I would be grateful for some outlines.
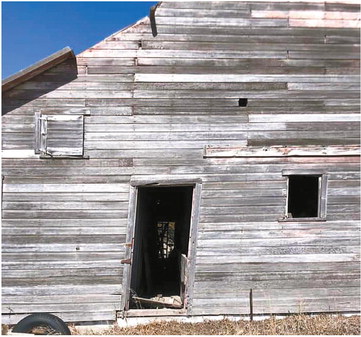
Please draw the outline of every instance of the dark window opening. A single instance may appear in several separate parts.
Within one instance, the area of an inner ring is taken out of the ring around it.
[[[319,176],[305,175],[290,175],[289,178],[288,211],[288,216],[292,218],[298,218],[319,217]]]
[[[138,196],[132,267],[130,308],[136,308],[140,309],[169,307],[178,308],[183,308],[185,284],[181,281],[185,278],[182,274],[182,263],[187,259],[190,230],[190,224],[193,190],[193,186],[178,186],[174,187],[139,187]]]
[[[248,99],[246,98],[240,98],[238,102],[238,105],[241,107],[246,107],[248,103]]]

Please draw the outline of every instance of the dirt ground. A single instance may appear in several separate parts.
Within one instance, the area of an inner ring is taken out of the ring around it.
[[[251,322],[247,320],[235,321],[231,321],[226,319],[219,321],[207,321],[200,323],[182,323],[174,321],[164,322],[156,322],[144,325],[139,325],[135,327],[123,328],[115,326],[103,332],[102,335],[360,335],[360,316],[355,315],[350,317],[330,315],[317,315],[313,316],[305,315],[294,315],[283,318],[277,318],[273,317],[264,320]],[[77,330],[73,329],[72,334],[80,334]],[[89,336],[94,333],[88,332]],[[93,335],[100,335],[98,332]]]

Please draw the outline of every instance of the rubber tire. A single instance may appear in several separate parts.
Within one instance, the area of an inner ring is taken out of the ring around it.
[[[55,331],[63,335],[72,335],[67,325],[58,317],[54,315],[46,313],[35,313],[37,314],[32,314],[24,318],[18,322],[15,326],[12,331],[22,333],[30,333],[33,328],[43,326],[49,326]]]

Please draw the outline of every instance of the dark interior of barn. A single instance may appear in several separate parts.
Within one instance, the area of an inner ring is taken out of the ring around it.
[[[291,175],[289,178],[289,192],[288,209],[288,213],[291,217],[296,218],[318,217],[319,200],[319,176],[305,175]]]
[[[182,296],[181,274],[181,255],[188,255],[188,246],[193,186],[178,186],[176,187],[139,187],[138,195],[135,236],[134,242],[131,284],[131,307],[142,308],[153,307],[146,299],[163,298],[173,296]],[[134,302],[134,298],[139,299]]]

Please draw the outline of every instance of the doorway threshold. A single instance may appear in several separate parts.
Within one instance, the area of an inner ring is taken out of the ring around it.
[[[183,308],[184,309],[175,309],[163,308],[161,309],[131,309],[125,312],[125,316],[128,317],[151,317],[158,316],[156,317],[165,316],[186,316],[187,314],[187,310]]]
[[[183,308],[183,304],[181,300],[180,296],[172,296],[164,297],[160,295],[155,297],[149,298],[145,298],[133,296],[132,299],[136,302],[145,304],[151,306],[155,309],[159,308],[168,308],[179,309]]]

